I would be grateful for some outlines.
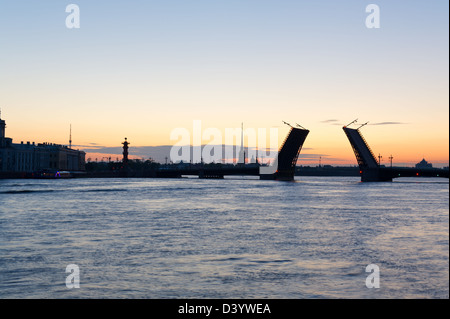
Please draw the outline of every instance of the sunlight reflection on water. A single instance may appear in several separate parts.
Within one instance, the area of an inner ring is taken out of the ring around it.
[[[294,183],[241,179],[209,180],[187,179],[108,179],[37,181],[0,180],[0,239],[0,298],[449,298],[449,209],[448,182],[431,179],[404,179],[390,183],[360,183],[357,178],[302,177]],[[65,288],[66,266],[72,263],[79,265],[81,288],[75,291]],[[373,263],[380,267],[381,289],[367,289],[365,267]]]

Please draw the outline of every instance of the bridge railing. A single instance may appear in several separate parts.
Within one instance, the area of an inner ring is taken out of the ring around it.
[[[372,150],[366,140],[362,134],[359,130],[358,128],[357,131],[362,139],[368,150],[374,159],[376,160],[376,158]]]

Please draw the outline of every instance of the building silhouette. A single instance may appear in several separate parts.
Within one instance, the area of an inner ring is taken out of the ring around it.
[[[431,168],[433,167],[431,163],[428,162],[423,158],[421,162],[417,163],[415,166],[415,168]]]
[[[12,138],[6,137],[6,124],[5,120],[1,119],[1,112],[0,115],[0,172],[5,173],[36,173],[42,171],[58,172],[59,171],[85,171],[85,152],[72,149],[66,146],[50,143],[43,143],[37,144],[28,142],[14,143]]]

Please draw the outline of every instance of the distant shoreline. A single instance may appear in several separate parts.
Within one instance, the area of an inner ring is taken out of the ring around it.
[[[0,179],[53,179],[76,178],[175,178],[180,177],[178,170],[167,170],[159,168],[151,168],[153,169],[130,170],[128,172],[116,170],[115,171],[111,171],[100,169],[89,170],[84,172],[71,172],[69,177],[39,177],[32,173],[0,172]],[[360,177],[360,170],[358,166],[349,166],[351,167],[325,165],[313,167],[307,166],[297,166],[295,172],[295,176],[306,176],[325,177],[329,176],[342,177]]]

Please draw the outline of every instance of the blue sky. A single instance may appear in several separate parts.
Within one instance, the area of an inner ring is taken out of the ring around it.
[[[333,146],[349,147],[339,130],[323,122],[332,118],[347,123],[357,117],[367,121],[408,123],[402,126],[374,127],[367,133],[376,146],[387,152],[395,150],[385,138],[397,133],[399,140],[395,142],[409,147],[415,142],[422,149],[416,154],[404,153],[404,158],[435,153],[426,140],[438,140],[440,145],[448,142],[448,109],[448,1],[276,1],[272,0],[190,1],[2,1],[0,5],[0,106],[8,120],[10,135],[16,139],[65,142],[67,128],[71,122],[77,130],[78,144],[96,143],[113,147],[127,135],[139,146],[168,145],[171,130],[177,127],[191,127],[193,120],[200,119],[208,126],[222,128],[239,126],[242,121],[252,127],[269,127],[280,124],[282,119],[296,121],[316,132],[309,137],[311,148],[336,159],[343,154]],[[67,29],[65,7],[71,3],[78,4],[81,12],[81,29]],[[379,5],[381,12],[381,29],[367,29],[365,7],[371,3]],[[417,135],[420,128],[426,128],[426,137]],[[449,161],[439,153],[435,160]],[[36,120],[43,125],[36,128]]]

